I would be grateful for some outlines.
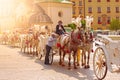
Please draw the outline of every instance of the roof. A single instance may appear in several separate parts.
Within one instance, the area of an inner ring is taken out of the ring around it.
[[[35,3],[33,10],[34,8],[34,11],[30,13],[29,22],[29,24],[35,24],[48,23],[52,24],[53,23],[51,19],[45,12],[40,5],[36,4]]]
[[[68,3],[73,3],[68,0],[37,0],[34,2],[55,2]]]

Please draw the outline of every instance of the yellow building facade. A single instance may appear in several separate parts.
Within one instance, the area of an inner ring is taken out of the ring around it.
[[[74,18],[78,17],[80,15],[84,17],[85,13],[84,15],[85,11],[84,8],[85,10],[84,6],[85,2],[84,4],[84,0],[70,0],[73,4],[73,8],[72,6],[73,10],[72,13]]]
[[[81,15],[79,7],[80,8],[82,9],[82,16],[83,14],[85,18],[85,16],[89,16],[93,15],[94,20],[92,26],[92,27],[94,30],[99,29],[103,30],[105,29],[109,29],[110,23],[111,20],[114,19],[119,19],[120,21],[120,0],[69,0],[73,2],[73,17],[75,17],[79,15],[79,14]],[[82,3],[82,6],[78,5],[81,3]]]
[[[101,30],[105,29],[109,29],[110,23],[111,20],[114,19],[120,19],[120,0],[85,0],[85,15],[93,15],[94,19],[94,21],[92,25],[93,28],[96,29],[103,29]]]

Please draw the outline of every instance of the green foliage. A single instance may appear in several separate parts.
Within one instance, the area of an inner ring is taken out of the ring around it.
[[[64,27],[68,27],[68,25],[64,25]]]
[[[85,20],[81,20],[82,28],[85,29],[86,23],[86,21]]]
[[[110,25],[109,29],[112,30],[116,30],[116,32],[119,28],[120,30],[120,21],[116,19],[113,19],[110,24]]]
[[[67,27],[69,27],[74,30],[75,30],[77,26],[75,25],[77,24],[71,23],[67,25],[69,26]]]

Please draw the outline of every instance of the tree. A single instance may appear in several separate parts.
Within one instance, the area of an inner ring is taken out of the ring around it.
[[[110,29],[111,30],[115,30],[116,31],[120,29],[120,21],[117,19],[113,19],[110,24],[109,30]]]
[[[71,23],[67,25],[69,26],[67,27],[69,27],[73,30],[75,30],[77,26],[75,25],[77,24]]]
[[[81,26],[85,31],[86,25],[86,21],[85,20],[81,20],[81,21],[82,26]]]

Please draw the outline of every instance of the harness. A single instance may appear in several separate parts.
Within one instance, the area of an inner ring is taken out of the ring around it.
[[[69,53],[70,53],[70,50],[69,49],[65,50],[65,48],[68,44],[70,41],[68,39],[67,44],[66,42],[63,46],[59,43],[57,43],[57,47],[58,47],[64,51],[64,52]],[[67,37],[67,36],[66,35],[66,37]],[[66,39],[65,38],[65,40],[66,40]]]

